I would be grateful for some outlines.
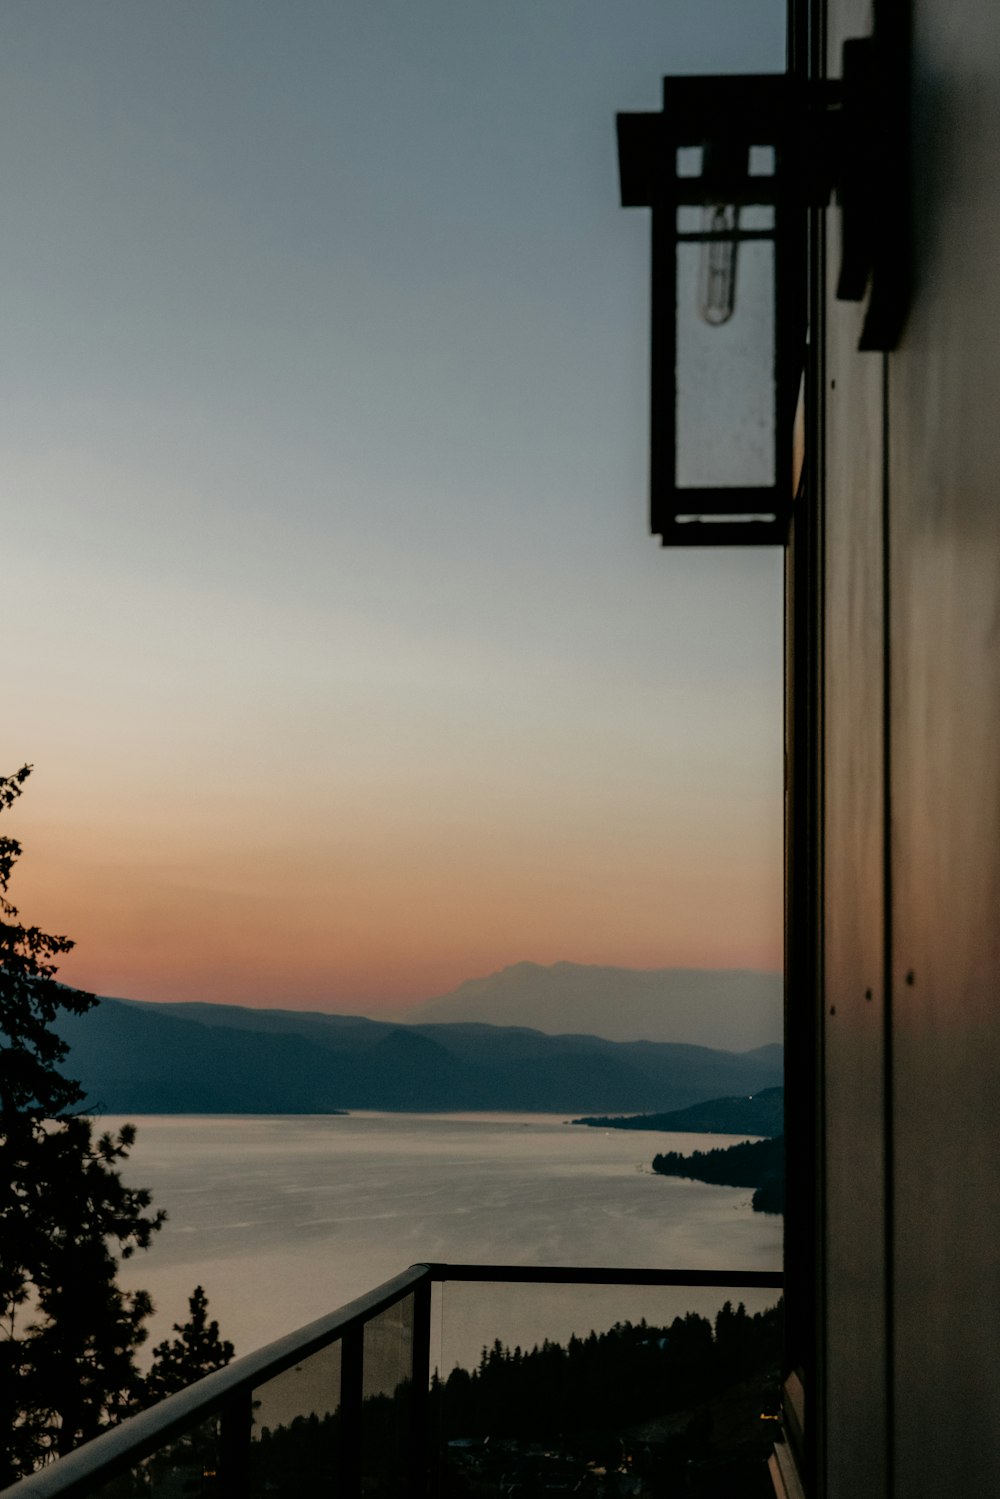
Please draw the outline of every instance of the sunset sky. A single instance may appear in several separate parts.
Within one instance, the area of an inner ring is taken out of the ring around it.
[[[515,961],[774,968],[781,962],[781,559],[775,550],[662,551],[646,534],[648,215],[618,208],[614,112],[658,108],[663,73],[782,70],[785,6],[777,0],[8,0],[0,15],[2,485],[6,661],[2,771],[30,760],[37,769],[6,827],[26,845],[12,891],[25,919],[78,940],[61,976],[106,994],[364,1010],[391,1009]]]

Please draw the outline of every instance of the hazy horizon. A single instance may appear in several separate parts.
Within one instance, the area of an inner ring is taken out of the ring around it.
[[[101,997],[131,1003],[161,1003],[196,1010],[195,1018],[219,1024],[218,1008],[235,1012],[221,1023],[240,1026],[240,1014],[311,1015],[372,1020],[395,1025],[474,1024],[532,1030],[549,1036],[572,1035],[599,1037],[615,1042],[671,1042],[744,1053],[783,1041],[784,983],[782,973],[738,969],[628,969],[560,962],[547,967],[523,961],[486,976],[470,978],[445,994],[429,996],[405,1006],[366,1006],[358,1003],[304,1005],[293,1001],[243,1006],[231,1000],[220,1005],[208,996],[161,1001],[142,1001],[126,995],[106,995]]]
[[[308,1012],[354,1015],[378,1019],[392,1018],[407,1014],[427,1003],[450,995],[467,984],[480,982],[511,970],[527,968],[577,968],[597,970],[612,968],[625,973],[646,974],[677,973],[708,974],[750,974],[782,979],[783,968],[750,968],[743,966],[720,968],[704,965],[664,965],[645,967],[622,964],[578,963],[571,959],[557,959],[548,964],[537,963],[532,959],[515,959],[499,968],[482,973],[470,974],[446,991],[414,995],[394,1009],[389,1003],[383,1008],[377,1005],[375,1015],[363,1008],[365,1001],[347,998],[323,1000],[321,996],[315,1003],[308,1004],[289,994],[281,1000],[228,998],[220,999],[208,994],[175,999],[158,999],[147,1001],[153,1003],[203,1003],[229,1005],[235,1008],[300,1010]],[[144,1001],[137,995],[102,993],[101,998]],[[354,1002],[358,1009],[348,1008]]]

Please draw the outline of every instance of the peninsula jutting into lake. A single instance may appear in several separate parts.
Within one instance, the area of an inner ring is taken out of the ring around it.
[[[660,1175],[681,1177],[724,1186],[755,1188],[752,1204],[753,1210],[770,1213],[783,1213],[785,1198],[785,1161],[784,1136],[771,1139],[740,1143],[703,1152],[695,1151],[688,1155],[678,1152],[657,1153],[652,1162],[652,1170]]]
[[[717,1098],[688,1108],[664,1113],[581,1117],[572,1123],[603,1128],[693,1133],[745,1134],[774,1137],[784,1131],[784,1087],[771,1087],[747,1096]]]

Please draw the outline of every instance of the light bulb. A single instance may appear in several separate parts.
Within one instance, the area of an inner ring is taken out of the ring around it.
[[[708,205],[703,211],[702,231],[727,237],[708,240],[702,244],[700,265],[698,311],[703,321],[714,326],[724,324],[732,317],[735,305],[738,225],[739,209],[734,205]]]

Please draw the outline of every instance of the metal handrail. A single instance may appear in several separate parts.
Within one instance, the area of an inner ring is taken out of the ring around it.
[[[199,1422],[238,1402],[253,1389],[355,1330],[404,1298],[430,1277],[426,1266],[416,1265],[339,1309],[199,1379],[190,1386],[131,1417],[3,1491],[11,1499],[67,1499],[87,1491],[128,1468]]]
[[[249,1401],[253,1390],[327,1346],[359,1334],[367,1323],[414,1292],[429,1296],[431,1284],[453,1282],[619,1285],[752,1289],[781,1289],[784,1276],[779,1272],[636,1269],[587,1267],[456,1264],[429,1262],[417,1264],[339,1309],[201,1378],[184,1390],[135,1415],[3,1491],[0,1499],[70,1499],[90,1492],[203,1421],[218,1414],[231,1419],[235,1441],[249,1440]]]
[[[487,1265],[468,1263],[427,1262],[411,1269],[425,1269],[433,1282],[461,1281],[490,1283],[585,1284],[695,1287],[712,1288],[781,1289],[785,1280],[781,1271],[664,1270],[647,1268]]]

